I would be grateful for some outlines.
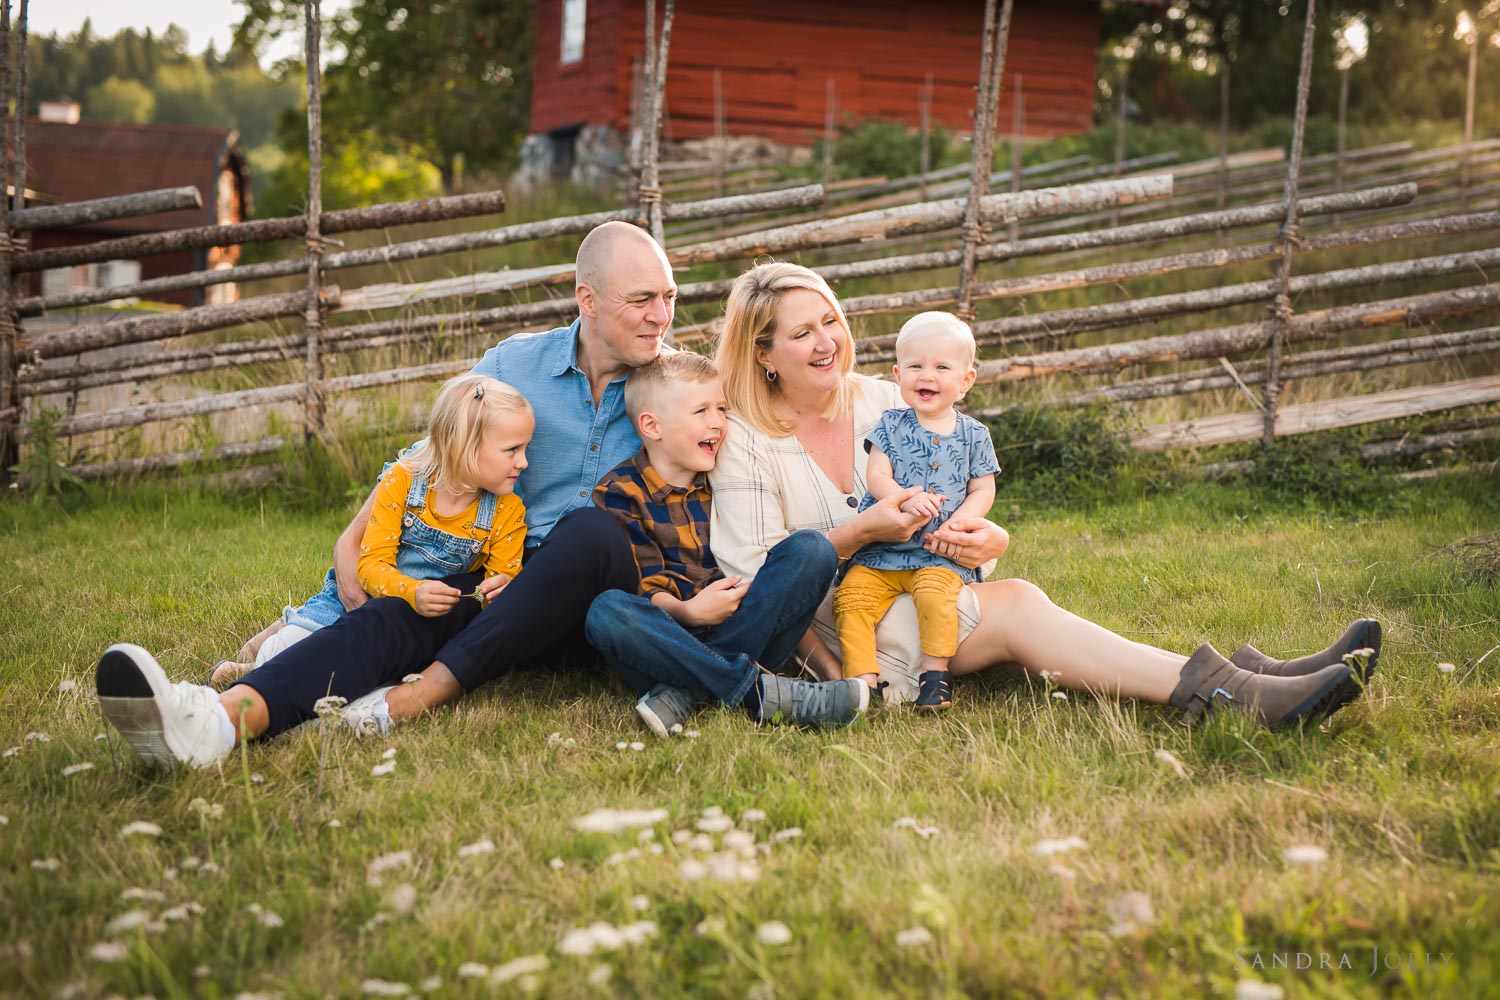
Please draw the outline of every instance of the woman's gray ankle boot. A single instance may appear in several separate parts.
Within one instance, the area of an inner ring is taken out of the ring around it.
[[[1264,675],[1285,677],[1311,674],[1328,666],[1344,662],[1344,656],[1359,650],[1368,649],[1372,651],[1368,656],[1355,658],[1351,664],[1362,681],[1367,680],[1375,671],[1380,652],[1382,632],[1380,623],[1373,619],[1360,619],[1352,624],[1339,639],[1322,651],[1293,659],[1279,660],[1269,657],[1250,644],[1243,645],[1229,657],[1230,662],[1242,669]]]
[[[1182,668],[1179,682],[1169,699],[1171,705],[1183,711],[1183,724],[1191,725],[1222,707],[1239,707],[1251,712],[1267,727],[1289,725],[1304,719],[1311,720],[1326,716],[1359,696],[1362,686],[1351,667],[1342,663],[1330,665],[1310,674],[1292,677],[1262,675],[1238,668],[1206,643],[1198,649]]]

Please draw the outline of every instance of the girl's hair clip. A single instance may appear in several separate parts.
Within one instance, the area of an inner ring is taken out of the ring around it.
[[[476,383],[473,390],[473,397],[476,399],[483,400],[485,393],[485,387],[483,383]]]

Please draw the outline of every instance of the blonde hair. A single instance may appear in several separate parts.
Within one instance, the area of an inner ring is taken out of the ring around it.
[[[736,278],[728,297],[724,330],[719,339],[716,360],[730,407],[763,433],[779,437],[791,434],[795,427],[776,413],[774,402],[780,391],[776,383],[766,379],[766,371],[757,358],[757,352],[771,350],[775,335],[776,311],[785,292],[800,289],[816,292],[830,304],[847,338],[848,349],[842,352],[839,368],[841,380],[822,416],[833,419],[851,413],[856,390],[850,374],[854,366],[854,340],[842,307],[824,279],[814,271],[797,264],[773,261],[756,265]]]
[[[896,338],[895,347],[898,363],[904,347],[932,337],[947,339],[963,347],[967,353],[967,366],[973,368],[977,355],[977,348],[972,330],[968,324],[953,314],[941,311],[928,311],[913,316],[902,325]]]
[[[682,382],[705,383],[719,379],[719,374],[712,360],[691,351],[680,350],[675,352],[661,354],[650,363],[633,369],[629,372],[624,389],[624,400],[627,413],[633,423],[639,419],[640,414],[651,407],[659,404],[662,392],[666,387]]]
[[[501,414],[531,413],[531,405],[516,389],[489,376],[467,373],[448,380],[441,388],[432,408],[426,440],[400,456],[399,461],[415,476],[425,476],[431,487],[458,493],[473,491],[479,450]]]

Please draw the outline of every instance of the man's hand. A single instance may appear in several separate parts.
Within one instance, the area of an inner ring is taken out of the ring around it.
[[[692,598],[682,604],[683,618],[678,619],[682,624],[694,627],[719,625],[736,611],[748,590],[740,576],[732,576],[715,581],[704,588]]]
[[[923,547],[928,551],[952,560],[967,569],[977,568],[992,559],[998,558],[1008,549],[1009,535],[1004,529],[983,518],[977,517],[951,518],[944,526],[924,536]]]
[[[900,510],[905,513],[915,515],[921,515],[929,519],[939,516],[945,497],[941,494],[926,492],[920,492],[900,505]]]
[[[437,580],[429,580],[418,584],[414,601],[416,612],[427,617],[438,617],[451,610],[462,596],[459,590]]]

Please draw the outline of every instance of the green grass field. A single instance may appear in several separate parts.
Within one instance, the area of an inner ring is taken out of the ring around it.
[[[1189,732],[1164,709],[1052,692],[1002,671],[960,685],[956,709],[938,720],[890,710],[834,734],[753,728],[738,711],[704,711],[693,738],[654,741],[615,680],[582,668],[519,673],[381,742],[303,732],[251,747],[218,772],[147,772],[102,721],[92,696],[93,662],[112,640],[149,646],[174,677],[198,678],[281,609],[312,592],[348,510],[305,510],[266,496],[94,492],[67,505],[0,502],[0,706],[1,993],[46,996],[398,995],[539,996],[1261,996],[1248,981],[1279,985],[1288,997],[1494,995],[1500,976],[1500,586],[1441,547],[1500,525],[1495,478],[1453,475],[1328,509],[1229,486],[1187,485],[1077,511],[1006,498],[997,507],[1015,540],[999,572],[1036,581],[1059,603],[1139,639],[1183,650],[1210,639],[1226,653],[1246,639],[1278,655],[1315,649],[1361,614],[1386,623],[1386,651],[1366,697],[1320,728],[1266,733],[1231,715]],[[664,810],[667,818],[614,834],[580,831],[573,821],[598,809]],[[1287,859],[1295,846],[1327,852],[1320,863]],[[155,824],[160,833],[125,835],[133,823]]]

